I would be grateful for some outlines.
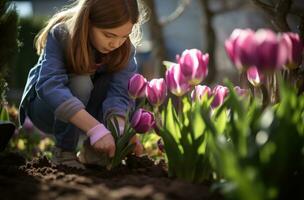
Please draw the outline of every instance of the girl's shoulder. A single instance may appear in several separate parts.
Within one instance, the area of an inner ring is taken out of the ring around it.
[[[56,24],[49,30],[51,31],[49,31],[52,36],[61,43],[65,43],[67,38],[69,37],[69,32],[67,26],[64,22],[61,22]]]

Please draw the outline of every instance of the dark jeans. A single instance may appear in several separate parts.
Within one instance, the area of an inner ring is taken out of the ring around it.
[[[62,121],[55,118],[54,113],[44,101],[36,96],[30,103],[27,113],[31,120],[37,128],[46,133],[53,134],[55,137],[56,142],[56,146],[69,151],[74,151],[76,148],[78,143],[79,137],[83,132],[71,123],[66,123]],[[73,95],[83,102],[86,106],[86,110],[94,117],[102,123],[103,118],[102,107],[102,103],[106,97],[108,85],[112,75],[106,74],[97,74],[92,78],[89,76],[70,76],[70,82],[69,87],[72,91]]]

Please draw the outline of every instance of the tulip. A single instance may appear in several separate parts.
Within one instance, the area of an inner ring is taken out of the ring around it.
[[[131,120],[131,125],[136,132],[139,133],[145,133],[149,131],[150,129],[154,127],[155,122],[154,115],[150,112],[143,109],[138,109],[134,114]]]
[[[163,78],[159,78],[161,79],[154,79],[150,81],[147,85],[146,90],[146,95],[148,100],[152,105],[156,106],[160,106],[164,101],[167,95],[167,87],[165,82]]]
[[[238,86],[235,86],[234,89],[237,95],[242,96],[240,97],[246,96],[250,93],[249,92],[247,89],[243,89]]]
[[[235,51],[239,60],[239,62],[245,69],[255,64],[256,63],[257,55],[257,51],[256,53],[257,47],[256,39],[255,37],[255,33],[251,30],[244,30],[240,35],[238,38],[237,43],[237,47]]]
[[[211,105],[212,108],[215,108],[219,106],[223,103],[226,96],[228,95],[229,91],[227,87],[219,85],[218,85],[213,89],[213,93],[212,91],[214,97],[213,101]]]
[[[231,60],[236,66],[239,71],[243,71],[244,68],[251,65],[254,61],[255,50],[254,33],[251,29],[244,29],[246,30],[239,29],[235,29],[232,33],[229,39],[225,41],[225,48],[228,55]]]
[[[129,95],[132,99],[141,98],[139,97],[144,97],[146,88],[147,81],[146,80],[142,75],[138,74],[134,74],[130,79],[128,83],[128,91]]]
[[[192,49],[188,50],[185,50],[180,57],[178,54],[177,59],[181,69],[181,71],[190,85],[194,86],[200,84],[207,75],[208,71],[207,64],[208,66],[209,59],[209,55],[207,54],[202,54],[201,50],[196,49]]]
[[[287,61],[285,66],[289,69],[294,69],[298,67],[301,64],[303,51],[303,44],[298,34],[290,32],[288,32],[282,34],[282,39],[286,44],[288,48],[288,54]]]
[[[256,32],[255,37],[257,47],[256,52],[257,57],[255,65],[259,70],[264,71],[272,71],[280,69],[282,69],[283,65],[286,63],[288,55],[288,49],[286,43],[283,39],[278,37],[273,31],[265,29],[261,29]]]
[[[157,141],[158,150],[159,149],[163,154],[165,151],[164,144],[161,138]]]
[[[210,88],[208,86],[204,85],[199,85],[195,86],[195,87],[191,94],[191,98],[193,101],[197,100],[201,101],[204,96],[205,95],[207,94],[209,98],[210,97],[212,92]]]
[[[250,83],[255,87],[259,87],[261,84],[261,80],[262,82],[261,78],[263,77],[262,74],[260,74],[257,68],[258,67],[253,66],[251,68],[250,66],[247,70],[247,78]]]
[[[24,122],[22,126],[23,130],[24,130],[28,133],[32,133],[34,130],[34,126],[32,122],[29,118],[30,117],[26,117]]]
[[[175,63],[166,71],[166,83],[168,88],[171,92],[172,93],[177,96],[183,96],[190,88],[190,86],[184,76],[181,72],[180,65]]]

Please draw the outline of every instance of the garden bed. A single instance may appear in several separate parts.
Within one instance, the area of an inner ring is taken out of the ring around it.
[[[79,170],[52,165],[46,157],[35,158],[27,163],[24,158],[18,154],[14,153],[8,153],[0,157],[0,189],[1,199],[101,199],[105,200],[128,199],[153,199],[157,200],[168,199],[172,199],[176,200],[181,199],[201,199],[221,199],[218,195],[212,194],[209,190],[210,186],[207,184],[192,184],[168,178],[164,164],[161,162],[155,165],[154,161],[145,156],[140,158],[136,157],[130,157],[125,165],[121,166],[116,169],[111,171],[101,168],[91,167],[86,170]]]

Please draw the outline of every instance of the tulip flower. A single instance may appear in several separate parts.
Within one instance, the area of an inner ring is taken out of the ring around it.
[[[212,92],[214,97],[213,101],[211,105],[212,108],[215,108],[219,106],[223,103],[226,96],[228,95],[229,91],[227,87],[219,85],[217,85],[213,90]]]
[[[160,106],[164,101],[167,95],[167,87],[165,82],[163,78],[159,78],[161,79],[154,79],[150,81],[147,85],[146,90],[146,95],[148,100],[152,105],[156,106]]]
[[[255,87],[259,87],[261,85],[262,81],[261,79],[263,76],[264,75],[260,74],[257,68],[258,67],[253,66],[251,68],[250,66],[247,70],[247,78],[250,83]]]
[[[243,71],[244,68],[246,68],[251,65],[254,61],[255,49],[254,32],[250,29],[244,29],[246,30],[239,29],[235,29],[232,33],[229,39],[225,41],[225,48],[228,55],[231,60],[235,65],[239,71]]]
[[[181,73],[181,69],[179,64],[174,63],[166,72],[166,83],[168,88],[171,92],[172,93],[177,96],[183,96],[190,88],[190,86],[187,81],[183,74]]]
[[[163,154],[165,152],[164,145],[164,144],[161,138],[157,141],[158,150],[159,149]]]
[[[134,74],[130,79],[128,83],[128,91],[129,95],[132,99],[141,98],[139,97],[144,97],[146,88],[147,81],[146,80],[142,75],[138,74]]]
[[[34,126],[32,122],[29,118],[30,117],[26,117],[24,122],[22,126],[23,130],[24,130],[28,133],[32,133],[34,130]]]
[[[273,31],[265,29],[261,29],[256,32],[255,37],[257,47],[256,52],[256,61],[254,65],[257,66],[258,69],[262,71],[272,71],[280,69],[282,69],[283,65],[286,63],[288,55],[288,49],[285,41],[281,38],[276,35]]]
[[[188,50],[188,49],[183,52],[181,56],[177,55],[177,59],[181,69],[181,71],[190,85],[194,86],[200,84],[207,75],[208,71],[207,64],[208,66],[209,59],[209,55],[207,54],[203,54],[200,50],[196,49],[192,49]]]
[[[145,133],[149,131],[150,129],[154,127],[155,122],[154,115],[150,112],[143,109],[138,109],[133,115],[131,121],[131,125],[136,132],[139,133]]]
[[[290,32],[288,32],[282,34],[282,39],[286,44],[288,48],[288,56],[287,61],[285,66],[289,69],[294,69],[298,67],[301,64],[303,51],[303,44],[298,34]]]
[[[191,94],[191,98],[193,101],[197,100],[201,101],[204,96],[205,95],[207,94],[209,98],[211,96],[212,92],[210,88],[208,86],[204,85],[199,85],[195,86],[195,87]]]
[[[235,86],[234,89],[237,95],[242,96],[240,97],[246,96],[250,93],[249,92],[247,89],[243,89],[238,86]]]

